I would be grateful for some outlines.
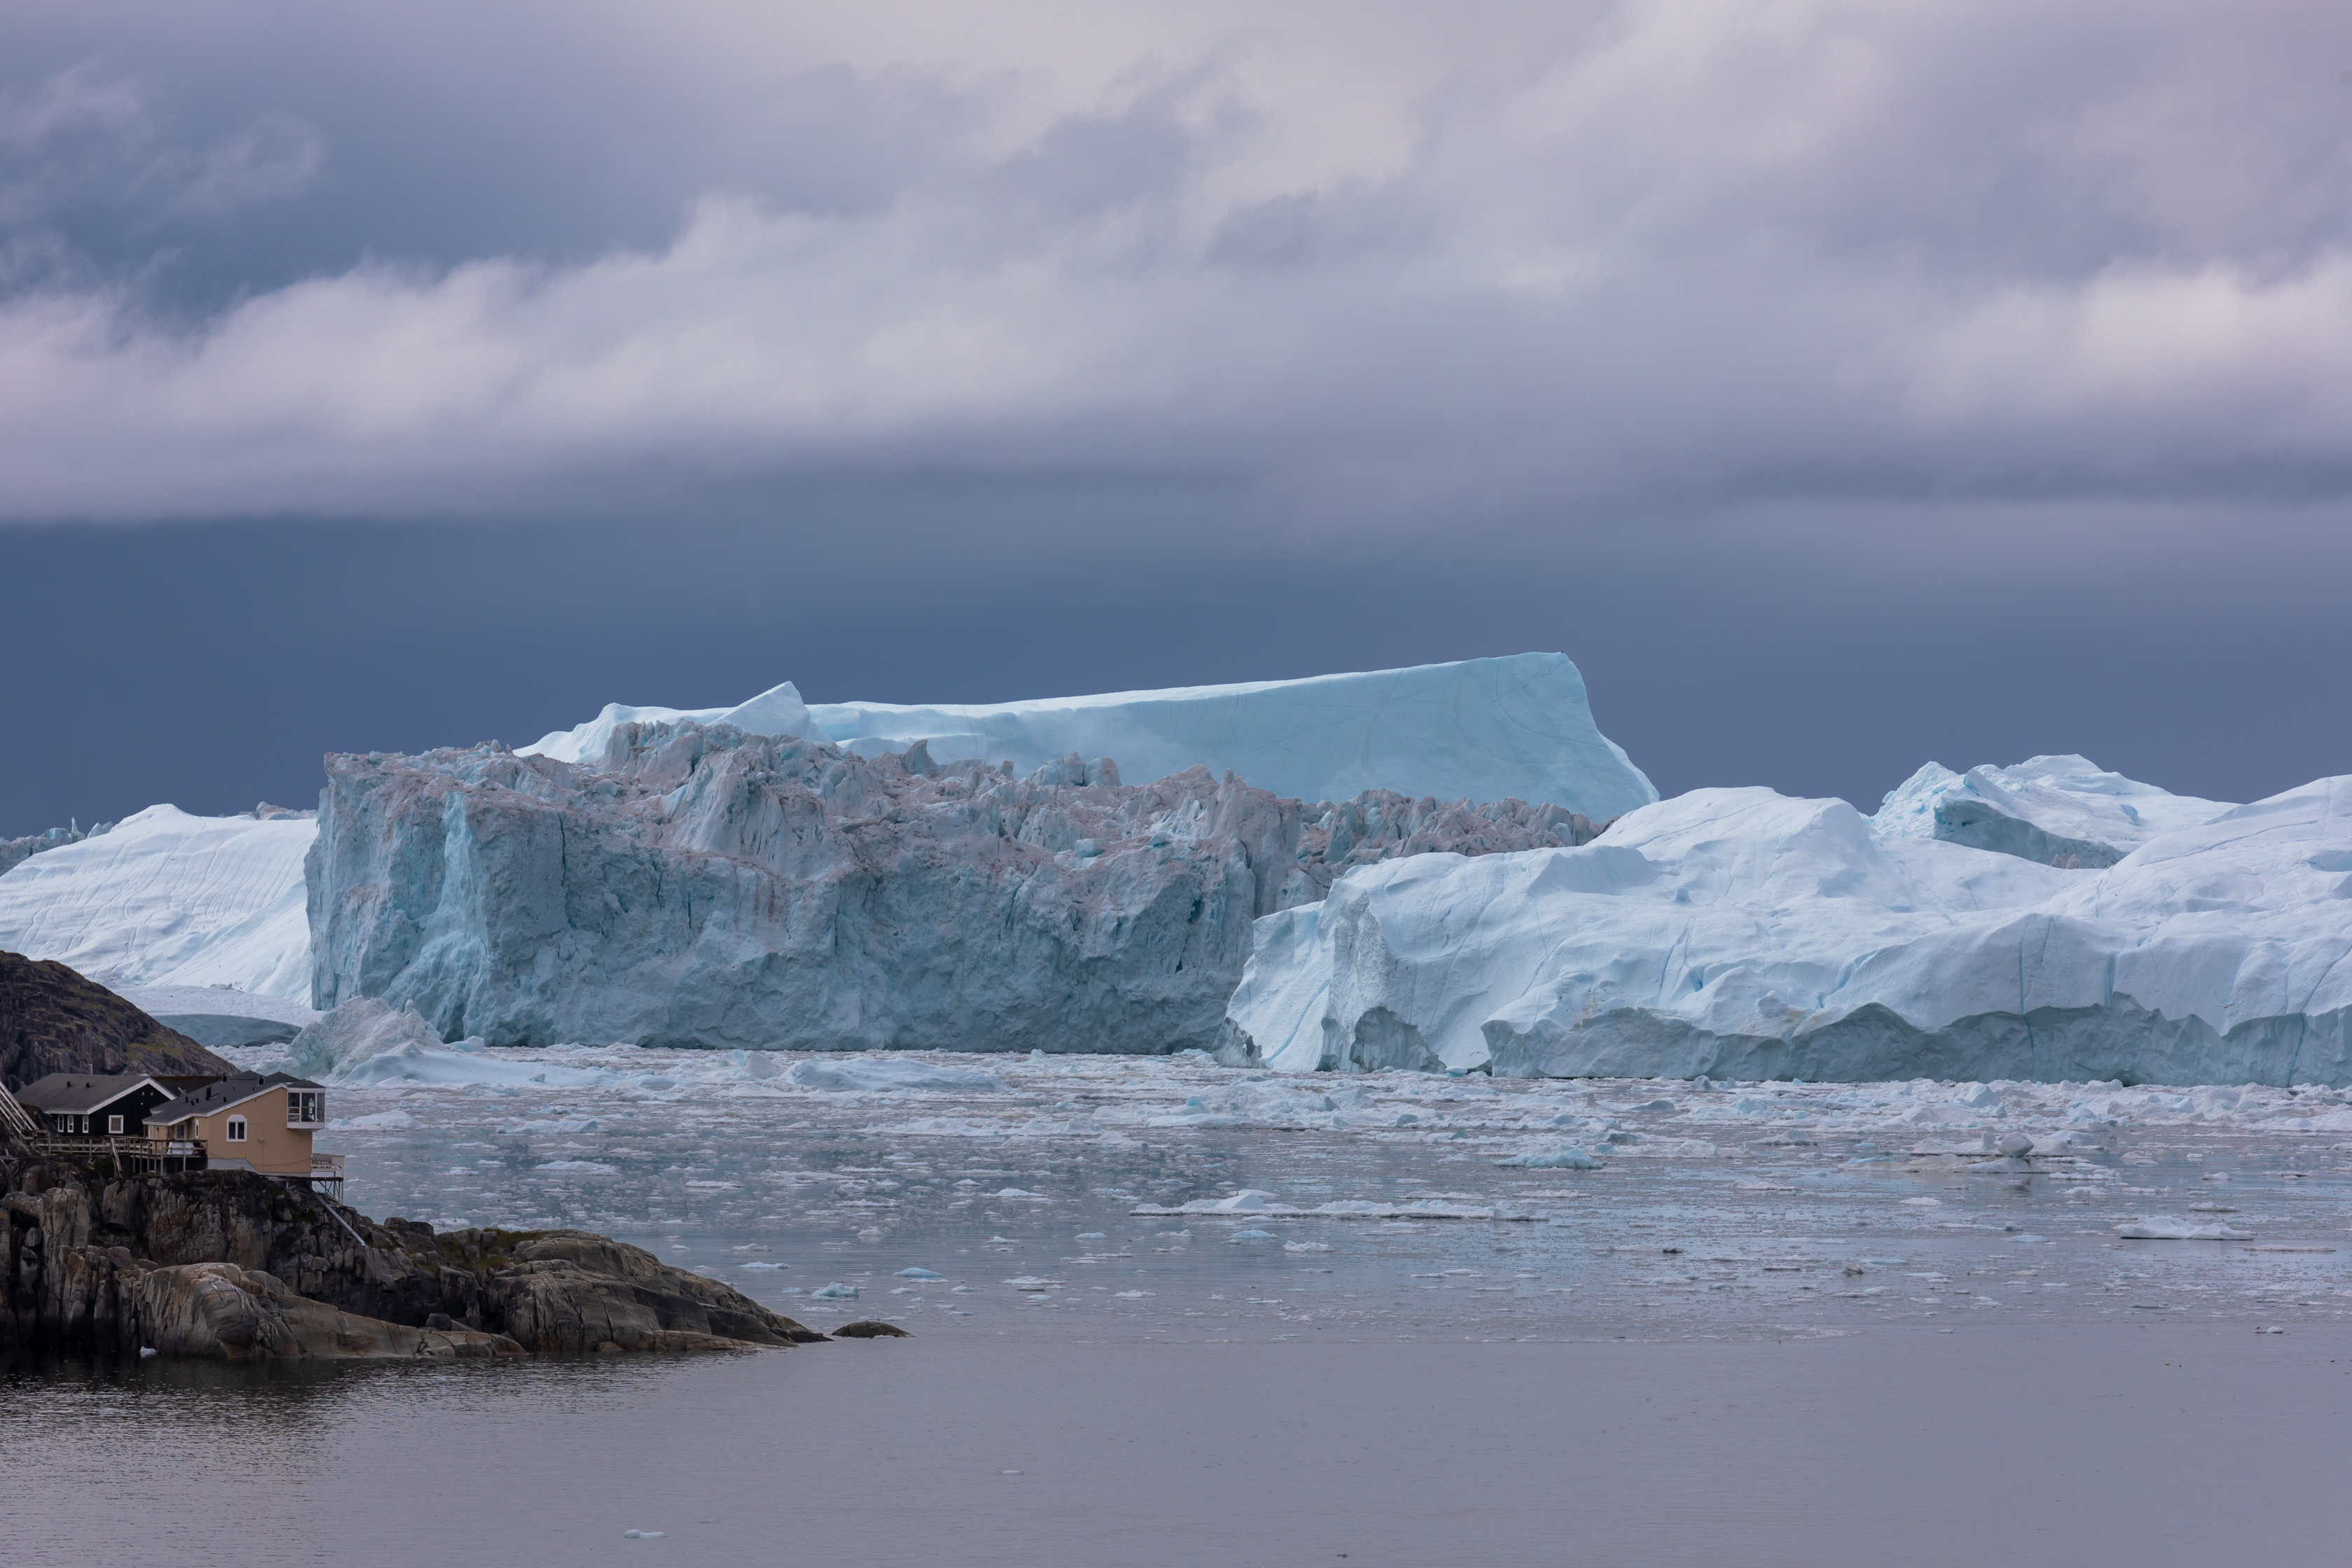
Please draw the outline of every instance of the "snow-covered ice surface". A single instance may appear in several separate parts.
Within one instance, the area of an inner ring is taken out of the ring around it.
[[[2230,804],[2181,795],[2101,769],[2082,755],[2042,755],[2008,768],[1979,766],[1961,774],[1931,761],[1885,797],[1872,825],[1885,837],[1939,839],[2073,868],[2105,867],[2160,834],[2202,826],[2232,807]]]
[[[1307,1078],[1219,1068],[1200,1058],[993,1059],[986,1085],[959,1083],[971,1058],[927,1054],[789,1056],[584,1047],[468,1053],[480,1086],[437,1081],[334,1088],[322,1146],[347,1153],[353,1205],[441,1225],[584,1226],[631,1238],[820,1326],[880,1314],[926,1335],[1010,1334],[1035,1339],[1738,1338],[1991,1321],[2081,1321],[2154,1314],[2266,1324],[2342,1319],[2352,1308],[2352,1096],[2336,1090],[2022,1083],[1719,1084],[1654,1080],[1517,1080],[1391,1073]],[[2129,1239],[2133,1226],[2162,1234],[2217,1227],[2246,1239]],[[813,1065],[858,1088],[811,1088],[794,1080]],[[1591,1171],[1530,1163],[1573,1150],[1599,1163]],[[863,1291],[856,1302],[814,1294],[835,1282]]]
[[[2153,839],[2107,870],[2067,870],[1937,840],[1884,837],[1843,801],[1790,799],[1763,789],[1697,791],[1632,814],[1590,845],[1476,858],[1429,855],[1350,869],[1322,905],[1263,917],[1220,1054],[1286,1069],[1494,1065],[1498,1072],[1569,1077],[1633,1072],[1860,1081],[1912,1073],[2195,1082],[2352,1083],[2352,778],[2326,779]]]
[[[59,962],[114,987],[231,987],[258,994],[308,1001],[310,982],[303,862],[318,830],[310,818],[202,817],[160,804],[125,818],[106,835],[37,854],[0,877],[0,949]]]
[[[1011,760],[1020,774],[1070,755],[1115,758],[1123,778],[1142,783],[1199,765],[1234,772],[1254,786],[1308,802],[1343,800],[1370,789],[1390,789],[1411,797],[1550,803],[1601,822],[1658,798],[1645,775],[1595,725],[1581,675],[1563,654],[1525,654],[1401,669],[1283,680],[979,704],[814,703],[802,711],[789,682],[734,710],[607,707],[598,719],[520,749],[573,763],[599,756],[614,727],[630,720],[731,722],[751,733],[809,734],[804,723],[863,755],[904,752],[921,740],[934,759]]]

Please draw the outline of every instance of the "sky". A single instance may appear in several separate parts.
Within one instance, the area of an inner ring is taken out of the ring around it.
[[[15,696],[0,837],[171,802],[199,812],[310,801],[322,752],[527,740],[617,701],[719,706],[791,678],[811,700],[980,700],[1379,668],[1538,648],[1578,660],[1601,724],[1666,791],[1749,782],[1871,805],[1912,770],[2071,751],[2180,792],[2245,800],[2352,767],[2345,585],[2352,583],[2352,12],[2338,5],[1674,0],[1655,4],[856,5],[89,4],[17,6],[0,68],[0,656]]]

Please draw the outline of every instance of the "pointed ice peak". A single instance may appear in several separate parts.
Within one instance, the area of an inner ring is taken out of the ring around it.
[[[2153,837],[2209,823],[2231,805],[2178,795],[2104,769],[2079,754],[2040,755],[2009,767],[1976,766],[1963,775],[1931,761],[1887,795],[1871,824],[1882,837],[1939,839],[2076,868],[2111,865]]]

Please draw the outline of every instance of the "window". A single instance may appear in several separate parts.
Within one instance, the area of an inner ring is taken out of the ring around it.
[[[323,1092],[316,1090],[289,1090],[289,1126],[315,1126],[323,1122]]]
[[[227,1119],[226,1129],[226,1140],[230,1142],[239,1142],[247,1141],[247,1127],[246,1118],[234,1116]]]
[[[112,1135],[121,1135],[124,1131],[124,1118],[120,1115],[110,1115],[108,1119],[108,1134]]]

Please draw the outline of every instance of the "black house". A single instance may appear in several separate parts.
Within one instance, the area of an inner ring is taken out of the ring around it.
[[[179,1097],[173,1087],[152,1076],[59,1073],[47,1076],[16,1092],[14,1098],[54,1133],[144,1138],[146,1116],[158,1106]]]

